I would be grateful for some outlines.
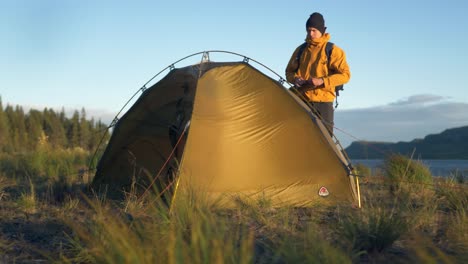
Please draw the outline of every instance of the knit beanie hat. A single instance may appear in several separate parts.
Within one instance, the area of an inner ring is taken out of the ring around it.
[[[325,22],[323,16],[319,13],[318,12],[314,12],[313,15],[312,13],[306,23],[306,28],[312,27],[317,29],[318,30],[319,30],[323,35],[326,29],[325,24]]]

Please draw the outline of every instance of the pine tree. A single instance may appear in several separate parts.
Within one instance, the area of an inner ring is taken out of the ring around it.
[[[55,147],[65,148],[67,144],[67,139],[64,127],[63,126],[58,115],[51,109],[45,108],[43,112],[43,126],[45,134],[48,136],[50,144]]]
[[[90,122],[89,120],[90,134],[88,146],[88,149],[92,151],[93,150],[94,150],[97,145],[96,140],[96,135],[100,136],[98,130],[97,132],[95,127],[96,123],[94,119],[95,118],[91,118]]]
[[[71,148],[78,147],[79,145],[80,140],[79,133],[79,113],[76,109],[70,121],[70,124],[67,130],[68,139],[69,143],[68,146]]]
[[[62,108],[59,115],[60,122],[63,124],[61,125],[66,124],[67,119],[66,116],[64,107],[62,107]]]
[[[2,101],[0,96],[0,152],[6,152],[11,151],[11,147],[10,142],[11,142],[9,121],[7,116],[3,109],[3,106]]]
[[[43,129],[43,115],[39,111],[31,109],[28,114],[26,118],[26,128],[28,132],[28,150],[35,150],[38,144],[40,139],[45,136],[45,133]]]
[[[87,120],[86,119],[86,113],[84,108],[82,108],[81,111],[80,126],[79,130],[80,134],[80,147],[87,150],[89,149],[90,135],[91,135],[90,130],[90,126]]]
[[[93,118],[92,121],[92,128],[93,126],[90,147],[91,150],[96,150],[96,148],[103,148],[108,141],[110,137],[110,136],[107,125],[103,124],[101,120],[98,120],[96,123]]]
[[[11,105],[7,105],[5,109],[5,113],[8,120],[9,125],[9,129],[10,141],[9,140],[10,147],[10,151],[15,152],[19,150],[19,136],[18,129],[16,126],[16,121],[15,123],[16,118],[16,114],[12,106]]]
[[[17,152],[21,152],[27,150],[27,137],[28,139],[27,132],[25,122],[25,115],[22,107],[17,105],[15,108],[9,105],[5,109],[5,113],[8,120],[9,126],[9,134],[10,142],[11,148],[10,146],[10,151]]]
[[[17,105],[15,108],[15,114],[16,116],[13,122],[17,129],[18,143],[18,151],[23,152],[27,150],[27,142],[28,136],[26,126],[25,118],[25,114],[23,109],[21,106]]]

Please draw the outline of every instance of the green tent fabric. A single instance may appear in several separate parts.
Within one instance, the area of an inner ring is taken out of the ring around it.
[[[159,188],[172,185],[173,192],[182,193],[194,191],[206,197],[207,201],[222,207],[232,207],[237,199],[268,199],[274,206],[309,206],[316,203],[343,202],[357,203],[357,187],[348,161],[327,132],[323,124],[300,99],[281,85],[246,62],[219,63],[215,62],[204,62],[199,64],[171,70],[165,77],[144,92],[137,101],[118,122],[106,149],[98,165],[93,185],[108,185],[114,189],[127,187],[134,181],[144,187],[154,180]]]

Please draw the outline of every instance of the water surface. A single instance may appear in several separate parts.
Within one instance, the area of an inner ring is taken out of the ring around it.
[[[466,177],[468,177],[468,160],[419,160],[422,162],[429,168],[433,176],[440,176],[444,177],[451,176],[455,175],[457,173]],[[370,168],[374,172],[378,170],[383,165],[384,159],[355,159],[351,161],[355,165],[359,163],[364,165]]]

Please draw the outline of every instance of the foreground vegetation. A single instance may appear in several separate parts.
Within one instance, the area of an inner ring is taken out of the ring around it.
[[[146,195],[143,200],[132,190],[125,194],[125,200],[111,200],[88,189],[88,178],[60,175],[56,177],[34,176],[39,171],[0,175],[0,263],[28,263],[37,261],[63,263],[382,263],[466,263],[468,259],[468,189],[463,179],[433,179],[428,170],[419,163],[400,156],[392,156],[387,159],[381,175],[365,175],[369,172],[364,166],[357,166],[362,175],[361,184],[363,209],[357,209],[348,205],[320,206],[309,208],[273,208],[263,201],[256,204],[242,204],[235,210],[223,210],[210,208],[195,198],[181,202],[170,210],[159,196],[154,194]],[[48,163],[47,171],[60,171],[55,163]],[[50,150],[43,155],[54,155],[54,151]]]

